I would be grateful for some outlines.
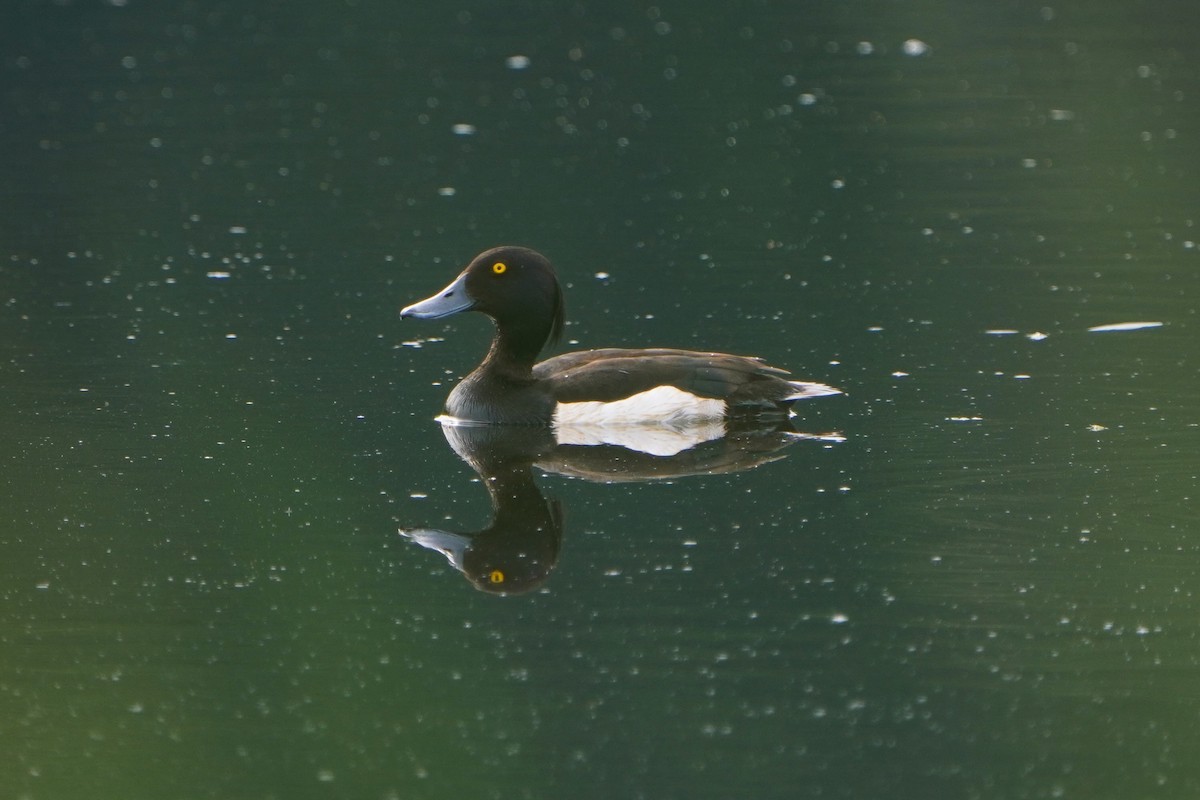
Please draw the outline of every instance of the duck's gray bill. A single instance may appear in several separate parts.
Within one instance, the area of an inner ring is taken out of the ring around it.
[[[400,313],[401,318],[411,318],[425,320],[437,319],[471,309],[474,303],[467,294],[465,285],[466,277],[465,273],[457,278],[443,290],[428,298],[403,308]]]

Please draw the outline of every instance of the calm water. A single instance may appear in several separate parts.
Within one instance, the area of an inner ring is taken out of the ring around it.
[[[0,795],[19,798],[405,798],[1180,797],[1200,793],[1198,530],[1200,211],[1200,30],[1194,3],[697,3],[681,6],[472,2],[404,12],[400,4],[15,1],[0,26],[0,361],[5,469],[0,489]],[[572,346],[671,344],[752,353],[848,392],[806,404],[797,428],[843,440],[756,441],[758,467],[693,469],[643,483],[628,458],[602,481],[581,479],[582,467],[516,457],[487,465],[521,502],[493,510],[485,485],[432,421],[452,383],[479,360],[490,332],[482,318],[400,324],[397,309],[440,288],[476,251],[508,241],[548,252],[566,281]],[[398,533],[440,529],[492,543],[514,520],[536,520],[541,571],[522,595],[476,591],[443,557]],[[1161,326],[1089,332],[1132,321]]]

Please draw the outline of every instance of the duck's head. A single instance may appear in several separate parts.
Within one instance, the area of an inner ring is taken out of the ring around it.
[[[513,246],[504,246],[491,249],[475,257],[453,282],[437,294],[401,309],[400,318],[437,319],[465,311],[479,311],[494,319],[501,334],[535,340],[538,350],[549,341],[558,340],[565,322],[562,294],[554,269],[544,256],[528,248]]]

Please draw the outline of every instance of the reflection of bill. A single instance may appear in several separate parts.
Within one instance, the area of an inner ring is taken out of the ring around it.
[[[401,528],[400,535],[441,554],[477,588],[495,594],[524,594],[542,585],[558,562],[563,532],[563,511],[558,501],[544,498],[530,469],[606,483],[641,482],[737,472],[783,458],[788,445],[804,440],[832,444],[845,440],[838,434],[818,435],[798,433],[786,422],[727,431],[721,421],[694,431],[683,425],[672,431],[665,426],[631,426],[588,430],[581,425],[563,440],[562,432],[546,427],[515,427],[464,424],[442,417],[442,430],[453,450],[479,474],[491,500],[493,517],[489,527],[472,533],[426,528]]]

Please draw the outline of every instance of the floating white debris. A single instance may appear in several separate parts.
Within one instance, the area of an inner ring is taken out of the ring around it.
[[[1094,423],[1087,426],[1087,430],[1094,432],[1099,432],[1107,430],[1107,427],[1103,425]]]
[[[849,618],[846,614],[840,613],[833,613],[830,618],[830,622],[834,624],[844,624],[848,622]]]
[[[458,135],[466,136],[473,135],[477,130],[475,126],[467,123],[457,123],[452,126],[452,132]]]
[[[904,377],[908,377],[910,373],[902,371],[894,371],[890,376],[898,378]]]
[[[509,69],[518,70],[523,70],[529,67],[531,63],[531,61],[529,57],[522,55],[514,55],[506,58],[505,63]]]
[[[440,187],[437,191],[438,195],[445,197],[450,197],[456,195],[456,189],[453,187]]]
[[[1026,338],[1032,341],[1040,341],[1045,340],[1050,335],[1043,332],[1035,332],[1037,331],[1026,334]]]
[[[953,416],[945,418],[946,421],[953,422],[969,422],[982,421],[983,418],[979,416]]]
[[[429,337],[431,338],[408,340],[402,341],[399,346],[402,347],[408,347],[416,349],[422,348],[425,344],[442,342],[445,338],[437,337]]]
[[[1130,331],[1162,327],[1165,323],[1158,321],[1144,321],[1142,322],[1132,322],[1116,323],[1090,327],[1088,328],[1088,332],[1113,332]]]
[[[930,49],[926,43],[918,39],[907,39],[902,46],[903,54],[910,56],[919,56],[927,54]]]
[[[236,225],[229,228],[229,233],[236,235],[243,235],[247,233],[247,228],[244,226]]]
[[[206,273],[206,277],[213,279],[228,279],[231,277],[231,273],[227,271],[210,271]]]
[[[984,331],[984,335],[1003,336],[1016,335],[1020,331],[1013,329],[989,329]]]
[[[610,274],[606,272],[600,271],[602,272],[596,272],[594,276],[596,280],[606,280],[610,278]]]

